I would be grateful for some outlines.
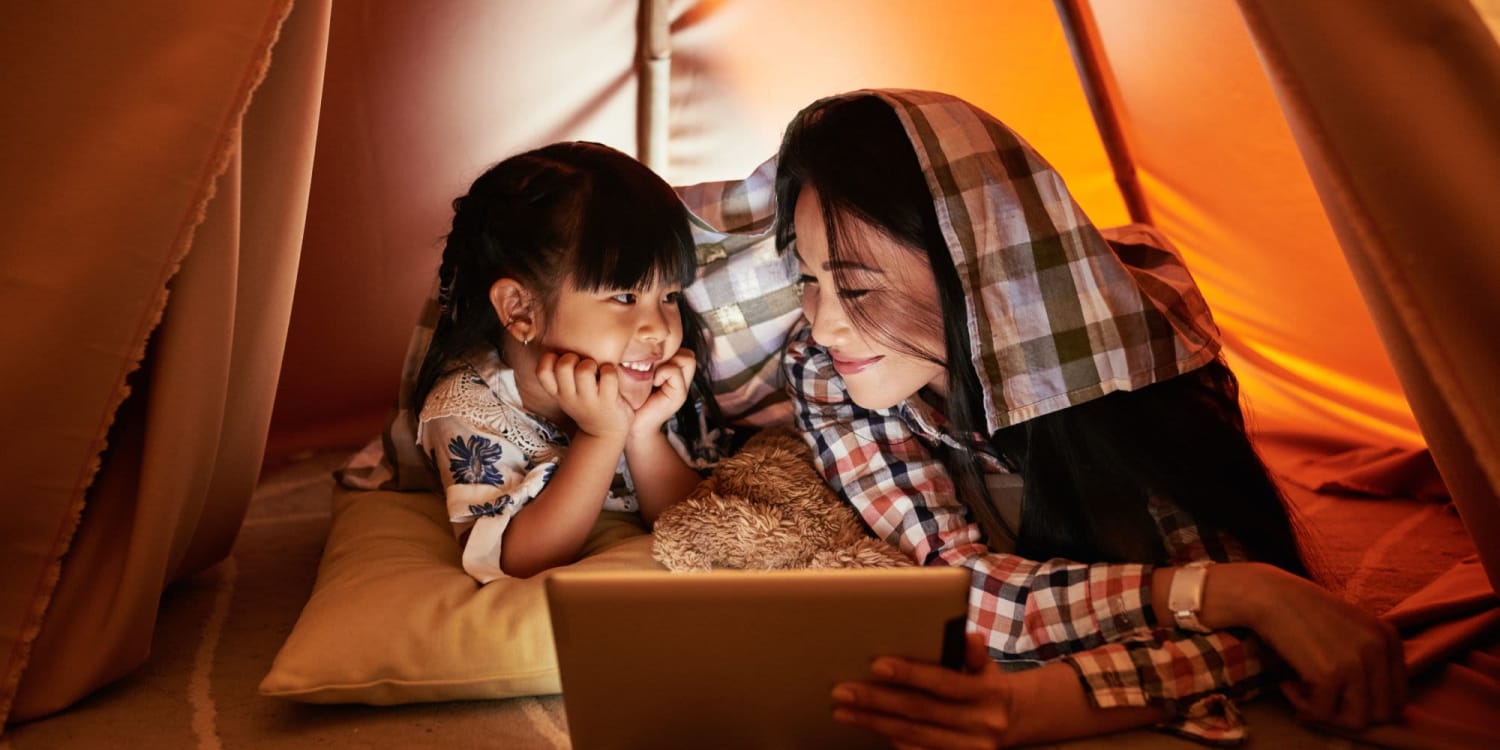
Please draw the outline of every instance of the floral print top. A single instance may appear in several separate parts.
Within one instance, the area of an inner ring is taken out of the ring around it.
[[[433,386],[419,415],[416,441],[441,480],[449,517],[462,544],[462,563],[466,572],[482,584],[506,576],[500,565],[501,541],[511,518],[540,493],[567,452],[568,437],[545,419],[524,411],[512,370],[493,351],[467,356]],[[622,454],[613,483],[601,506],[603,510],[638,512],[634,486]],[[667,421],[668,440],[689,465],[702,470],[711,466],[716,456],[712,445],[686,450],[674,419]]]

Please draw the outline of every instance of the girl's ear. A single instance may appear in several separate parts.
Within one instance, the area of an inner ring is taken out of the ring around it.
[[[489,300],[503,328],[519,341],[528,342],[534,335],[537,329],[533,306],[534,299],[530,292],[517,280],[509,278],[502,278],[492,284],[489,290]]]

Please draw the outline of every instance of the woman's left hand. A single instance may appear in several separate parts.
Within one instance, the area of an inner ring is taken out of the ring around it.
[[[696,370],[696,361],[693,351],[683,347],[655,369],[652,392],[636,411],[631,427],[632,436],[639,436],[658,432],[663,424],[675,414],[685,401]]]
[[[1011,724],[1014,696],[1009,678],[992,662],[981,634],[967,634],[964,670],[960,673],[941,666],[885,657],[876,660],[872,667],[872,681],[841,683],[833,688],[834,718],[841,723],[863,726],[881,734],[900,750],[990,748],[1003,747]]]

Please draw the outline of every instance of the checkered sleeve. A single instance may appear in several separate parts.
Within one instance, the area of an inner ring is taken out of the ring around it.
[[[1241,742],[1247,737],[1245,723],[1230,696],[1246,697],[1258,686],[1262,668],[1262,643],[1244,631],[1218,631],[1206,634],[1192,634],[1168,628],[1160,628],[1122,643],[1113,643],[1063,658],[1077,673],[1093,703],[1102,708],[1131,706],[1162,705],[1175,715],[1159,728],[1199,741],[1228,745]]]
[[[807,329],[792,337],[783,360],[798,425],[813,448],[816,465],[830,485],[847,499],[873,531],[919,563],[961,566],[971,571],[970,626],[986,635],[991,656],[1002,663],[1065,661],[1076,670],[1091,700],[1100,707],[1166,705],[1182,715],[1166,728],[1199,739],[1233,741],[1243,727],[1230,703],[1215,704],[1216,692],[1240,686],[1260,671],[1253,641],[1228,633],[1186,635],[1170,628],[1157,628],[1150,611],[1152,566],[1135,564],[1081,564],[1057,559],[1041,562],[990,551],[961,503],[945,470],[895,409],[869,410],[852,403],[825,350],[811,343]],[[1190,718],[1189,712],[1217,712],[1218,718]]]
[[[1061,560],[1037,562],[1009,554],[991,553],[964,506],[956,498],[950,477],[894,409],[868,410],[851,402],[827,352],[811,343],[806,329],[792,339],[784,359],[798,425],[812,445],[817,467],[833,488],[846,498],[876,535],[898,547],[920,564],[961,566],[972,571],[970,609],[973,626],[988,635],[991,654],[1004,661],[1047,661],[1149,630],[1149,566],[1132,564],[1083,565]]]

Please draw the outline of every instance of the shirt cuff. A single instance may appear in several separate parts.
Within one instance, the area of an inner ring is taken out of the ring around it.
[[[1153,704],[1151,699],[1135,677],[1136,673],[1129,651],[1121,646],[1107,646],[1066,657],[1061,660],[1074,669],[1090,701],[1098,708],[1141,707]],[[1241,744],[1248,737],[1248,729],[1242,713],[1232,699],[1220,692],[1199,697],[1179,714],[1160,724],[1156,728],[1209,745],[1230,746]],[[1169,710],[1182,704],[1167,700]]]
[[[1062,657],[1062,661],[1074,669],[1091,703],[1098,708],[1143,707],[1152,703],[1139,679],[1138,670],[1129,650],[1121,644],[1110,644],[1087,651]]]

